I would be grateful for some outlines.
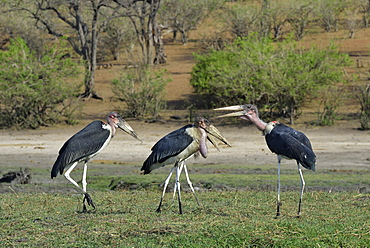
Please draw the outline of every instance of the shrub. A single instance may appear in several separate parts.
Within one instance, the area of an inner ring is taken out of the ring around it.
[[[8,50],[0,52],[0,123],[1,127],[36,128],[42,125],[48,125],[59,121],[60,116],[66,116],[71,123],[72,121],[74,109],[72,104],[67,103],[69,98],[76,97],[79,87],[74,86],[71,80],[78,72],[76,64],[69,58],[62,58],[65,54],[65,50],[59,46],[57,50],[53,47],[37,58],[34,52],[30,50],[22,38],[12,39]]]
[[[343,81],[344,75],[342,67],[350,63],[349,56],[338,52],[336,47],[332,44],[324,50],[313,48],[306,50],[297,48],[294,41],[288,40],[282,43],[273,43],[271,39],[261,38],[254,34],[242,39],[236,39],[234,43],[222,51],[213,51],[204,55],[196,55],[197,63],[194,67],[191,74],[191,83],[197,93],[216,98],[218,105],[224,105],[239,104],[248,102],[262,106],[268,105],[280,114],[286,114],[292,123],[308,95],[317,92],[321,87]]]
[[[318,119],[317,120],[316,124],[322,126],[330,126],[335,124],[335,121],[337,117],[337,111],[339,107],[344,101],[345,97],[347,93],[345,89],[337,86],[329,86],[327,87],[323,87],[320,91],[318,95],[319,95],[320,103],[320,109],[317,114]]]
[[[361,106],[360,121],[361,129],[364,130],[370,130],[370,84],[368,84],[364,86],[358,86],[358,92],[357,97],[359,100]]]
[[[151,115],[150,116],[157,118],[160,110],[165,109],[165,102],[164,98],[165,92],[165,87],[170,80],[171,79],[164,79],[164,75],[165,71],[153,71],[146,67],[139,67],[134,70],[122,73],[121,77],[112,81],[112,91],[118,99],[126,103],[126,108],[121,110],[127,116],[134,117]]]

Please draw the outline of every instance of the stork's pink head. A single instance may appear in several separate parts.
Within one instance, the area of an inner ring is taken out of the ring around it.
[[[117,127],[121,129],[133,137],[140,141],[141,141],[138,136],[128,123],[117,113],[115,112],[110,112],[107,117],[108,122],[111,127],[112,127],[112,135],[114,135]]]

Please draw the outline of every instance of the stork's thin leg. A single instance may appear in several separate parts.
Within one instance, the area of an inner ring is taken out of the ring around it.
[[[303,194],[305,186],[305,182],[303,176],[302,170],[301,170],[299,162],[297,162],[298,169],[300,177],[301,183],[300,200],[299,198],[298,210],[297,217],[299,217],[301,213],[301,206]]]
[[[164,195],[170,179],[175,168],[176,167],[173,167],[170,172],[165,181],[164,182],[164,187],[160,201],[159,205],[156,211],[159,212],[161,211],[161,206],[163,201]]]
[[[190,188],[194,195],[199,206],[201,206],[201,205],[195,192],[189,177],[188,172],[186,165],[185,163],[184,165],[184,169],[187,181]]]
[[[84,169],[83,172],[82,181],[83,191],[86,192],[87,192],[86,187],[87,189],[87,164],[85,161],[84,165]]]
[[[182,172],[185,162],[186,161],[182,161],[180,166],[179,177],[180,179],[181,173]],[[177,188],[177,185],[175,181],[173,196],[172,202],[174,202],[175,197]]]
[[[75,163],[71,165],[69,169],[64,173],[65,178],[81,190],[84,195],[83,202],[83,212],[84,212],[88,211],[86,209],[85,201],[87,201],[89,205],[93,206],[95,210],[95,205],[94,205],[90,196],[86,191],[86,181],[87,167],[85,162],[84,169],[82,183],[83,184],[83,188],[82,188],[78,185],[76,181],[73,180],[70,176],[70,174],[76,166],[77,166],[78,162],[75,162]]]
[[[181,199],[180,188],[180,184],[179,180],[180,174],[181,173],[180,168],[182,166],[178,167],[180,166],[176,166],[177,171],[176,176],[176,181],[178,193],[179,210],[179,213],[182,214],[182,206]]]
[[[280,199],[280,181],[281,165],[281,160],[282,158],[279,154],[278,156],[278,171],[277,188],[277,212],[276,217],[280,216],[280,208],[281,204]]]
[[[87,209],[85,203],[86,201],[90,207],[91,205],[95,210],[96,208],[93,202],[91,197],[90,196],[87,192],[87,162],[85,162],[84,165],[83,175],[82,180],[83,190],[85,193],[84,192],[83,205],[83,212],[87,212]]]
[[[75,163],[71,165],[69,169],[66,171],[64,175],[67,180],[68,180],[77,187],[84,193],[85,193],[87,192],[83,190],[70,176],[71,171],[77,166],[78,162],[75,162]]]

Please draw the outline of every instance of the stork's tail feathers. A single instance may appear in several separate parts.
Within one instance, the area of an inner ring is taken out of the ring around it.
[[[61,174],[63,174],[64,169],[64,165],[63,167],[62,164],[60,160],[61,160],[60,157],[58,157],[52,168],[51,173],[51,178],[55,178],[58,174],[58,172]]]
[[[141,169],[141,171],[144,171],[144,175],[148,174],[150,173],[152,169],[150,168],[152,164],[150,161],[150,158],[153,156],[149,156],[145,161],[142,166]]]
[[[154,170],[161,167],[161,166],[165,166],[160,162],[164,162],[162,161],[157,161],[159,160],[156,154],[155,153],[151,153],[149,157],[145,160],[142,167],[141,166],[141,171],[144,171],[144,175],[149,173]]]
[[[301,165],[305,168],[309,170],[315,171],[316,156],[315,155],[312,151],[310,151],[306,154],[306,158],[301,160],[302,161],[299,161]]]

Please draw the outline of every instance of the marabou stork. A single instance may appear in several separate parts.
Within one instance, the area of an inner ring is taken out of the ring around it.
[[[115,112],[110,112],[107,117],[107,122],[97,121],[93,121],[84,128],[74,135],[64,143],[54,164],[51,171],[51,178],[57,177],[58,173],[63,174],[65,167],[71,166],[67,170],[64,175],[69,181],[81,190],[84,195],[83,202],[83,212],[87,211],[85,203],[86,202],[95,209],[96,208],[90,196],[86,190],[87,183],[86,179],[87,173],[87,162],[105,148],[109,143],[111,139],[115,134],[117,128],[121,129],[140,141],[141,141],[138,136],[126,121],[122,119],[122,117]],[[82,179],[82,189],[70,176],[71,171],[76,167],[79,162],[84,162],[84,167]]]
[[[280,167],[282,158],[295,159],[297,163],[301,184],[300,197],[298,207],[298,217],[300,216],[302,199],[305,183],[300,165],[309,170],[315,171],[316,156],[313,150],[309,139],[303,133],[276,121],[266,123],[259,118],[258,114],[258,110],[256,106],[249,104],[233,106],[215,109],[216,110],[231,110],[240,111],[220,116],[221,117],[238,116],[253,123],[257,128],[263,132],[267,145],[272,152],[277,154],[278,162],[278,179],[277,212],[276,216],[280,216],[280,206],[282,205],[280,201]]]
[[[174,195],[178,189],[179,212],[182,214],[182,209],[180,193],[180,186],[179,179],[182,169],[184,169],[187,181],[187,182],[197,201],[198,205],[200,205],[199,201],[196,195],[191,182],[189,178],[187,168],[185,162],[190,157],[198,152],[205,158],[207,157],[207,153],[208,151],[206,143],[207,138],[218,150],[217,144],[213,138],[214,137],[218,139],[227,145],[231,146],[229,143],[213,125],[211,125],[207,119],[203,117],[197,117],[194,124],[190,124],[172,132],[162,138],[152,147],[152,151],[148,158],[145,161],[141,169],[145,174],[149,174],[153,170],[166,165],[174,164],[174,165],[164,182],[164,188],[159,205],[156,211],[160,213],[163,199],[165,192],[172,174],[176,167],[176,180],[175,182]]]

